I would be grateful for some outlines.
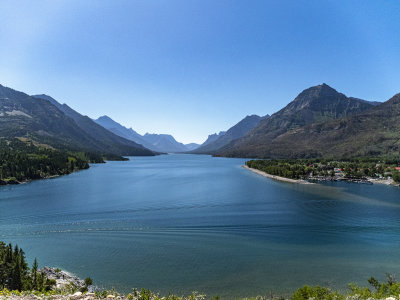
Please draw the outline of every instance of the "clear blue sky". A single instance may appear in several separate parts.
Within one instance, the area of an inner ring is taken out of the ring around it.
[[[201,142],[211,133],[227,129],[248,114],[271,114],[283,107],[305,88],[325,82],[345,94],[370,100],[384,101],[400,91],[400,1],[337,0],[333,1],[283,1],[186,0],[68,1],[34,1],[2,0],[0,4],[0,83],[31,94],[46,93],[93,118],[106,114],[128,127],[132,127],[139,132],[171,133],[181,142]]]

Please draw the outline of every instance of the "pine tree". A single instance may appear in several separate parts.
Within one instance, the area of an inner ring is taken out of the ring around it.
[[[32,284],[32,289],[34,290],[38,290],[38,265],[36,257],[32,266],[31,272]]]

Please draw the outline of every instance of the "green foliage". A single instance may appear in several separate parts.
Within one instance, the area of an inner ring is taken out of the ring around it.
[[[400,171],[395,171],[392,173],[392,177],[395,182],[400,183]]]
[[[350,292],[346,294],[341,294],[328,288],[319,286],[311,287],[306,285],[299,289],[292,295],[291,300],[306,300],[310,299],[319,300],[331,300],[338,299],[336,300],[353,299],[363,300],[372,299],[384,299],[391,296],[396,296],[400,294],[400,283],[397,283],[393,275],[389,274],[386,274],[387,280],[386,282],[381,283],[372,276],[368,281],[371,287],[372,288],[365,287],[361,287],[353,283],[349,284],[349,288]]]
[[[26,262],[24,251],[16,245],[14,247],[10,244],[7,245],[0,241],[0,290],[6,289],[12,291],[12,290],[21,291],[27,290],[48,291],[55,285],[55,281],[47,278],[41,273],[38,270],[38,264],[36,259],[35,259],[31,270]]]
[[[93,283],[92,279],[90,277],[86,277],[88,278],[85,278],[84,282],[84,286],[79,290],[83,293],[88,291],[88,287],[92,285]]]
[[[269,174],[294,179],[309,179],[321,177],[326,179],[330,178],[334,179],[336,175],[335,170],[342,174],[344,179],[364,179],[368,177],[372,178],[377,177],[392,176],[395,181],[400,182],[400,172],[396,171],[396,167],[400,164],[400,157],[370,157],[368,158],[359,158],[335,160],[333,159],[310,159],[266,160],[251,160],[246,162],[246,166],[260,170]]]
[[[92,279],[89,277],[87,277],[84,281],[86,286],[91,286],[93,283]]]
[[[307,300],[311,298],[315,300],[326,300],[345,299],[345,297],[341,295],[337,292],[330,290],[329,288],[317,286],[313,287],[306,285],[305,285],[294,293],[291,298],[293,300]]]
[[[379,281],[372,277],[368,280],[369,283],[373,289],[365,287],[360,287],[354,284],[349,284],[350,291],[351,291],[350,295],[353,296],[357,295],[361,299],[366,299],[370,298],[379,299],[386,298],[392,296],[396,296],[400,294],[400,283],[397,283],[393,275],[389,274],[386,274],[387,280],[386,282],[380,283]]]
[[[89,154],[81,152],[76,153],[61,151],[39,145],[35,145],[29,141],[21,141],[17,139],[6,140],[0,138],[0,184],[17,183],[22,181],[38,179],[67,174],[69,174],[74,171],[89,168],[89,162],[103,162],[102,157],[95,154]]]

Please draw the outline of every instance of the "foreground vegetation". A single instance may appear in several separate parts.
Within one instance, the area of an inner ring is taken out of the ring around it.
[[[360,180],[370,178],[376,179],[391,178],[396,182],[400,183],[400,174],[399,170],[400,162],[400,158],[358,158],[360,159],[339,160],[317,159],[270,160],[251,160],[246,162],[246,165],[251,168],[257,169],[266,173],[287,178],[308,180],[313,179],[349,180],[356,179]]]
[[[69,174],[75,171],[89,168],[89,163],[97,163],[104,162],[102,156],[94,153],[78,152],[71,152],[56,150],[48,146],[35,144],[31,141],[27,140],[11,139],[0,139],[0,184],[13,184],[25,181],[45,178],[62,175]]]
[[[277,296],[259,296],[248,298],[244,298],[241,300],[266,300],[271,299],[282,300],[286,299],[297,300],[372,300],[377,299],[395,300],[400,298],[400,283],[396,282],[392,275],[387,274],[387,281],[381,283],[372,277],[368,280],[369,286],[361,287],[354,284],[349,284],[348,292],[342,293],[326,287],[317,286],[313,287],[306,285],[296,291],[288,298]],[[40,291],[12,291],[5,289],[0,290],[0,299],[13,299],[13,296],[21,297],[21,299],[32,299],[28,296],[34,295],[48,299],[58,300],[87,299],[85,300],[98,299],[112,299],[114,298],[126,300],[203,300],[208,299],[215,300],[219,300],[220,296],[208,297],[206,295],[194,292],[187,296],[181,296],[170,294],[163,296],[157,293],[154,293],[147,289],[140,290],[135,289],[130,293],[125,295],[117,293],[115,290],[98,290],[93,293],[81,292],[75,292],[71,289]]]
[[[92,280],[86,277],[83,287],[79,287],[73,284],[69,284],[61,289],[56,289],[56,280],[47,278],[38,268],[38,264],[35,258],[31,269],[26,262],[24,251],[16,245],[14,246],[0,242],[0,299],[12,299],[21,297],[22,300],[33,299],[28,296],[33,295],[41,297],[51,297],[51,299],[69,300],[82,298],[88,300],[98,298],[106,298],[111,299],[116,297],[120,299],[135,300],[158,300],[162,299],[167,300],[197,300],[212,299],[217,300],[219,297],[210,298],[196,292],[194,292],[188,296],[178,296],[171,294],[164,296],[154,293],[147,289],[140,290],[135,289],[130,293],[126,295],[119,294],[114,290],[97,290],[93,293],[88,293],[88,286],[92,286]],[[384,299],[390,297],[398,300],[400,296],[400,282],[397,282],[393,275],[386,274],[387,281],[381,282],[372,277],[368,280],[369,286],[363,287],[353,284],[348,285],[348,292],[341,292],[325,287],[317,286],[313,287],[306,285],[294,292],[289,298],[293,300],[363,300]],[[276,297],[272,296],[260,296],[253,298],[245,298],[248,299],[260,300],[267,299],[286,299],[282,297]]]
[[[31,269],[26,262],[24,251],[16,245],[14,247],[10,244],[7,245],[0,241],[0,289],[7,290],[23,291],[25,290],[46,291],[50,290],[55,283],[56,282],[45,277],[38,269],[38,264],[36,259],[35,259]]]

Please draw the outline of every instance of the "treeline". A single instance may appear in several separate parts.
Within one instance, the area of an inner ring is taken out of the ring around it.
[[[307,179],[320,176],[325,177],[335,177],[339,172],[344,178],[361,179],[367,177],[375,178],[384,177],[392,177],[395,182],[400,182],[400,173],[397,169],[400,165],[400,158],[394,157],[389,157],[385,158],[363,158],[344,160],[314,159],[272,160],[251,160],[246,162],[246,166],[263,171],[269,174],[294,179]]]
[[[96,153],[74,152],[70,152],[57,150],[41,145],[36,145],[30,141],[21,141],[17,139],[0,139],[0,184],[15,183],[23,181],[45,178],[53,176],[69,174],[74,171],[89,168],[89,162],[98,163],[103,161],[102,156]]]
[[[294,179],[302,179],[309,175],[312,169],[301,163],[294,161],[290,162],[285,160],[252,160],[246,162],[246,165],[251,168],[257,169],[269,174],[287,178]]]
[[[55,284],[55,280],[48,279],[45,275],[40,272],[39,273],[37,260],[35,259],[31,269],[29,268],[25,258],[25,254],[23,250],[16,245],[14,247],[10,244],[6,245],[4,242],[0,242],[0,290],[4,289],[21,291],[30,290],[43,291],[50,290]]]

